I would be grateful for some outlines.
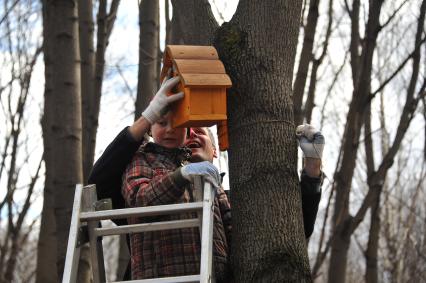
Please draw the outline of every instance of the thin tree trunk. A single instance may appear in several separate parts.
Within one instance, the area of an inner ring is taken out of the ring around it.
[[[308,14],[307,23],[304,32],[304,36],[300,60],[294,84],[294,90],[293,95],[295,122],[298,125],[302,123],[304,117],[302,109],[302,105],[303,101],[304,93],[309,66],[313,58],[313,47],[316,29],[317,24],[319,15],[318,8],[320,0],[309,0],[309,10]]]
[[[46,37],[47,40],[51,39],[52,55],[52,76],[53,92],[51,97],[54,108],[51,117],[50,130],[52,138],[53,166],[55,166],[55,172],[53,176],[54,195],[57,235],[57,257],[58,279],[62,278],[64,265],[75,186],[83,181],[82,170],[82,138],[80,84],[80,55],[79,50],[77,1],[64,0],[45,3],[52,11],[52,23],[55,27],[52,37]]]
[[[138,81],[137,96],[135,108],[135,120],[139,118],[142,112],[148,105],[157,88],[157,64],[158,52],[159,14],[159,0],[143,0],[139,5],[139,18],[140,30],[139,53],[139,62]]]
[[[41,217],[40,231],[38,243],[37,256],[36,283],[54,283],[58,282],[58,277],[56,265],[56,221],[54,211],[54,201],[53,178],[55,171],[55,166],[53,166],[53,147],[51,127],[54,106],[53,103],[53,69],[52,38],[55,27],[52,20],[52,14],[53,10],[51,6],[47,4],[47,0],[44,0],[42,5],[43,13],[43,34],[44,38],[43,45],[45,76],[44,105],[44,111],[42,121],[43,138],[44,148],[45,182],[43,202],[43,207]]]
[[[82,144],[83,152],[83,172],[84,182],[85,184],[93,164],[93,153],[95,140],[92,135],[93,127],[92,121],[89,117],[93,116],[92,112],[94,91],[95,73],[94,27],[93,14],[93,7],[92,0],[79,0],[78,6],[79,14],[79,39],[81,59],[81,88],[82,110],[82,123],[83,129],[82,136],[83,140]]]
[[[359,139],[364,119],[364,112],[368,102],[368,96],[370,93],[370,88],[373,56],[376,44],[377,37],[379,30],[379,17],[383,1],[372,1],[369,10],[369,16],[366,28],[366,40],[359,61],[360,65],[353,65],[358,63],[357,51],[357,42],[353,43],[352,60],[354,88],[352,98],[347,116],[347,121],[344,135],[342,163],[334,175],[335,183],[336,195],[333,218],[333,229],[334,241],[332,241],[330,263],[328,273],[328,282],[345,282],[346,275],[347,255],[350,243],[350,237],[353,229],[352,224],[352,218],[349,213],[349,199],[351,184],[354,172],[359,144]],[[359,18],[352,16],[352,25],[357,27]],[[352,34],[352,40],[358,34],[358,30],[353,27]],[[357,4],[359,0],[355,0],[353,12]]]

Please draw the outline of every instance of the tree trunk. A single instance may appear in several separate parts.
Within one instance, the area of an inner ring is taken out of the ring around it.
[[[302,1],[252,1],[240,0],[236,13],[230,23],[226,23],[218,30],[207,1],[180,1],[173,1],[174,11],[179,13],[179,20],[185,44],[195,44],[204,45],[212,43],[211,36],[216,33],[215,45],[228,73],[231,77],[233,86],[228,95],[228,119],[230,138],[230,147],[229,154],[231,189],[233,204],[233,233],[232,254],[236,282],[312,282],[304,236],[297,171],[297,148],[294,136],[294,122],[292,96],[292,75]]]
[[[366,28],[366,40],[362,50],[362,55],[358,58],[358,42],[350,42],[353,46],[351,51],[354,88],[352,98],[347,116],[347,121],[344,136],[342,161],[334,176],[336,195],[333,218],[333,231],[334,239],[331,245],[331,254],[328,275],[329,282],[345,282],[347,260],[347,256],[350,240],[350,236],[354,229],[352,221],[353,219],[349,212],[349,200],[351,185],[356,163],[360,134],[364,119],[364,112],[369,102],[368,97],[370,93],[371,83],[372,63],[377,37],[379,30],[379,17],[383,1],[372,1],[369,10],[369,16]],[[352,13],[352,41],[358,36],[358,29],[357,29],[359,18]],[[358,2],[358,0],[354,0],[354,8]]]
[[[80,81],[80,60],[78,30],[77,1],[63,0],[44,2],[52,12],[52,24],[55,28],[52,37],[45,38],[52,41],[48,44],[52,49],[52,80],[53,92],[51,97],[45,97],[53,101],[47,105],[54,105],[50,123],[51,140],[53,156],[52,161],[55,171],[52,177],[54,189],[54,206],[56,218],[57,238],[57,257],[58,279],[62,278],[74,195],[75,185],[83,182],[82,169],[82,143]]]
[[[380,215],[381,209],[380,205],[381,187],[376,189],[380,190],[371,208],[371,213],[369,237],[368,242],[367,249],[365,253],[366,261],[366,270],[365,283],[378,283],[378,245],[380,233],[380,229],[381,223]]]
[[[318,19],[319,15],[318,9],[320,0],[309,0],[309,10],[307,19],[307,23],[304,32],[304,36],[301,54],[298,69],[295,80],[294,85],[293,99],[294,105],[294,118],[296,125],[303,123],[303,119],[304,117],[303,113],[302,108],[304,93],[307,77],[309,66],[313,58],[313,47]]]
[[[46,0],[42,4],[43,18],[43,34],[44,38],[43,45],[45,76],[44,105],[44,111],[42,121],[43,138],[44,148],[45,180],[45,184],[40,229],[37,252],[36,283],[55,283],[59,281],[58,278],[56,264],[56,221],[54,211],[54,198],[53,177],[55,173],[55,166],[53,166],[53,145],[51,129],[51,125],[54,107],[53,102],[53,81],[52,42],[52,38],[54,31],[54,25],[52,19],[52,9]]]
[[[297,172],[297,148],[293,133],[294,129],[292,94],[292,76],[298,32],[299,17],[302,1],[268,1],[254,3],[250,1],[240,1],[236,14],[229,24],[224,24],[218,31],[215,44],[233,82],[233,87],[228,96],[229,110],[228,121],[230,137],[230,146],[229,155],[231,191],[233,203],[233,260],[236,282],[312,282],[303,230]]]
[[[94,100],[95,64],[94,33],[93,8],[92,0],[79,0],[78,6],[79,18],[79,39],[81,59],[81,88],[82,110],[82,126],[83,130],[82,134],[83,166],[83,172],[84,182],[85,184],[93,164],[95,142],[96,140],[93,134],[93,124],[91,118],[93,116],[92,111]]]
[[[158,74],[157,65],[158,52],[159,14],[159,0],[143,0],[139,5],[139,18],[140,30],[139,53],[139,62],[138,79],[137,96],[135,108],[135,120],[139,118],[142,112],[148,105],[157,88],[157,72]]]

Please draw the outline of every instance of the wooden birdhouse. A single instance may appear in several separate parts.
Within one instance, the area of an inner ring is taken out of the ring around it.
[[[172,76],[180,76],[181,80],[174,92],[183,91],[185,95],[184,98],[176,102],[172,107],[173,116],[172,121],[173,127],[208,127],[218,124],[219,144],[221,151],[228,148],[226,122],[227,118],[226,95],[226,89],[231,87],[232,83],[229,77],[226,73],[223,63],[219,60],[216,49],[212,46],[201,46],[167,45],[164,53],[163,62],[163,66],[161,74],[161,81],[171,72]]]

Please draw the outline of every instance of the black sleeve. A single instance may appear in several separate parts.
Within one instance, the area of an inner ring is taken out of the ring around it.
[[[317,214],[320,200],[321,196],[321,188],[323,179],[323,175],[322,171],[320,177],[309,177],[306,172],[302,171],[300,186],[301,186],[302,200],[302,205],[303,217],[304,225],[305,237],[308,238],[312,235]]]
[[[122,176],[127,166],[130,162],[141,143],[136,141],[130,134],[127,127],[125,127],[108,146],[101,156],[94,165],[88,179],[88,184],[96,184],[97,197],[99,199],[112,198],[113,209],[124,208],[124,199],[121,194]]]

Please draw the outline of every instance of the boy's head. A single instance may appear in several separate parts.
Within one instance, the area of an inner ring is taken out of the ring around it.
[[[185,142],[186,134],[186,128],[173,128],[171,122],[171,112],[169,112],[161,118],[151,126],[151,133],[155,143],[167,148],[177,148],[183,146]]]

